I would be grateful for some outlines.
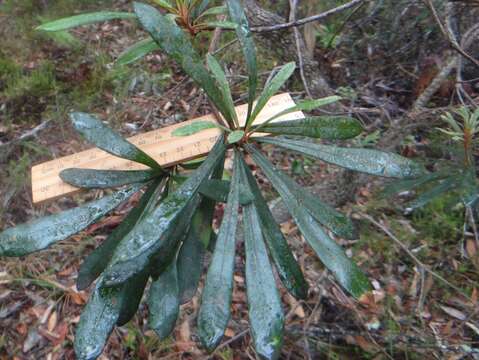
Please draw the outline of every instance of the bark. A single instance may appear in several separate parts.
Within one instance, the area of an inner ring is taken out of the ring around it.
[[[274,49],[282,62],[298,61],[295,37],[291,29],[255,34],[255,38],[265,49]],[[313,97],[318,98],[332,95],[333,91],[324,77],[321,71],[319,64],[308,52],[305,45],[304,39],[301,35],[300,40],[301,51],[303,56],[304,68],[304,73],[310,90]],[[286,20],[280,16],[264,9],[257,4],[255,0],[244,0],[245,11],[251,27],[265,26],[269,26],[286,22]]]

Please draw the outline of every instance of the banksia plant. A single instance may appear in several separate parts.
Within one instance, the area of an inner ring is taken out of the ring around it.
[[[178,129],[176,136],[192,135],[214,125],[222,130],[209,154],[199,167],[185,178],[176,171],[162,169],[152,158],[123,139],[92,116],[81,113],[71,114],[73,126],[98,147],[113,154],[147,165],[150,170],[134,171],[117,171],[69,169],[60,174],[66,182],[84,188],[128,187],[93,203],[7,230],[0,234],[0,256],[21,256],[44,248],[85,228],[136,192],[145,189],[140,201],[103,243],[86,258],[79,271],[78,288],[83,289],[96,282],[76,330],[75,349],[78,359],[93,359],[99,356],[115,326],[125,324],[136,312],[148,282],[151,281],[146,299],[149,310],[148,324],[162,338],[168,336],[174,328],[181,304],[188,302],[197,292],[205,253],[212,248],[212,255],[201,296],[201,304],[197,318],[198,338],[210,352],[220,343],[230,318],[237,230],[242,227],[244,236],[246,285],[251,332],[255,348],[261,358],[277,359],[281,350],[284,320],[280,297],[273,271],[274,265],[284,288],[297,298],[304,299],[308,292],[308,284],[265,200],[252,172],[245,161],[247,153],[265,175],[283,200],[307,243],[346,291],[357,299],[371,288],[368,279],[353,261],[349,259],[327,231],[349,240],[356,236],[353,224],[349,218],[319,200],[274,166],[260,150],[260,144],[270,144],[345,168],[379,176],[408,179],[424,174],[423,168],[412,161],[395,154],[368,149],[339,147],[301,140],[259,135],[283,135],[335,140],[343,140],[355,137],[363,130],[357,120],[347,117],[313,116],[298,120],[276,120],[297,111],[307,111],[337,101],[339,97],[302,101],[259,124],[255,124],[258,115],[268,101],[284,84],[296,69],[294,63],[285,64],[259,92],[255,48],[244,12],[238,0],[227,0],[227,7],[245,57],[248,74],[248,109],[245,123],[240,123],[234,108],[230,88],[222,68],[213,56],[207,56],[206,66],[194,49],[187,34],[173,18],[162,14],[150,5],[134,3],[135,16],[159,48],[179,63],[185,72],[201,87],[222,116],[221,122],[197,122]],[[225,202],[224,216],[217,234],[212,229],[214,208],[217,202]],[[230,182],[222,179],[224,162],[228,149],[233,149],[233,171]]]

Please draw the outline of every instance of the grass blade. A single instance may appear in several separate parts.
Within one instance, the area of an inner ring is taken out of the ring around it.
[[[242,175],[242,182],[249,184],[249,189],[252,193],[254,197],[254,204],[255,210],[261,223],[264,238],[268,247],[269,252],[278,272],[278,274],[283,284],[294,297],[302,299],[306,298],[308,290],[308,285],[303,275],[301,270],[292,253],[284,236],[274,218],[259,188],[253,175],[241,157]]]
[[[418,177],[426,173],[425,169],[419,164],[409,159],[393,153],[385,152],[371,149],[355,148],[345,148],[284,139],[266,138],[258,138],[257,141],[275,145],[307,155],[320,160],[352,170],[385,177],[404,178],[413,178]]]
[[[201,304],[198,316],[198,336],[205,347],[209,350],[213,350],[219,343],[223,335],[231,315],[230,310],[233,286],[233,275],[234,267],[236,230],[239,216],[239,164],[237,157],[235,156],[233,179],[224,213],[223,220],[219,230],[211,263],[208,270],[205,286],[203,291]]]
[[[326,267],[330,269],[340,284],[355,297],[358,298],[364,293],[371,289],[367,278],[360,270],[344,253],[341,247],[329,237],[296,197],[295,194],[282,179],[282,177],[278,175],[279,171],[273,167],[266,157],[260,153],[257,149],[247,144],[246,149],[263,171],[274,187],[277,190],[306,240],[310,245]]]
[[[76,112],[71,114],[70,117],[75,128],[79,132],[90,142],[99,148],[113,155],[143,164],[151,168],[157,169],[161,169],[160,165],[155,160],[131,143],[126,140],[96,118],[89,114]]]
[[[8,256],[17,257],[26,255],[43,249],[54,243],[65,239],[83,230],[122,203],[135,193],[140,190],[141,186],[137,185],[127,189],[119,191],[95,201],[90,202],[84,205],[52,215],[41,218],[6,230],[0,233],[0,256]]]
[[[125,171],[119,170],[99,170],[75,168],[69,168],[60,172],[60,178],[65,182],[76,187],[89,189],[96,188],[109,188],[132,184],[135,183],[142,183],[150,180],[159,175],[159,172],[148,170],[129,170]]]
[[[122,12],[113,12],[103,11],[101,12],[97,12],[78,15],[61,19],[43,24],[37,27],[36,30],[51,32],[61,31],[84,25],[111,20],[118,19],[136,19],[136,15],[134,13]]]

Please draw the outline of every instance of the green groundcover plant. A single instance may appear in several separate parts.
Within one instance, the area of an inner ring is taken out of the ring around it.
[[[472,111],[465,107],[460,107],[452,113],[448,112],[440,117],[448,125],[447,129],[440,128],[436,129],[448,136],[456,146],[451,149],[452,159],[434,163],[435,172],[425,174],[414,179],[396,181],[386,188],[384,194],[388,196],[393,194],[408,191],[417,191],[417,196],[407,204],[407,211],[413,211],[423,207],[439,197],[448,194],[450,198],[450,206],[462,204],[467,211],[476,211],[479,204],[479,187],[476,175],[475,154],[477,150],[479,126],[479,109]]]
[[[356,120],[348,117],[312,116],[299,120],[273,122],[279,117],[297,111],[307,111],[340,100],[336,96],[320,99],[302,101],[257,126],[254,121],[269,99],[275,94],[294,72],[295,63],[287,63],[259,92],[257,85],[256,51],[244,12],[238,0],[226,0],[227,8],[245,57],[248,74],[248,107],[246,123],[240,126],[233,104],[230,88],[222,68],[213,56],[207,56],[206,66],[191,44],[188,34],[172,17],[163,15],[151,5],[134,3],[134,12],[127,17],[135,17],[161,50],[174,59],[205,92],[225,120],[221,125],[203,122],[197,122],[179,129],[175,136],[190,135],[212,126],[218,126],[223,130],[210,153],[197,169],[185,176],[174,169],[162,169],[156,161],[114,132],[93,116],[82,113],[71,113],[72,124],[84,137],[98,147],[114,155],[147,165],[149,169],[138,171],[120,171],[68,169],[60,174],[64,181],[81,188],[124,188],[102,198],[79,207],[5,230],[0,236],[0,256],[22,256],[40,250],[83,230],[136,193],[144,190],[139,202],[104,242],[85,259],[79,271],[77,287],[82,290],[96,282],[76,330],[75,351],[79,359],[95,359],[100,355],[113,329],[128,322],[136,312],[151,278],[146,296],[149,312],[149,325],[162,338],[168,336],[174,328],[181,304],[188,302],[196,294],[206,252],[213,251],[201,297],[201,304],[197,318],[198,338],[210,352],[220,343],[230,318],[237,231],[242,226],[244,237],[246,282],[251,332],[256,351],[262,358],[277,359],[281,349],[284,320],[280,298],[273,271],[273,264],[284,287],[296,298],[303,299],[307,297],[308,285],[244,158],[247,153],[266,176],[283,200],[306,241],[344,289],[357,299],[371,288],[368,279],[326,231],[350,240],[356,237],[355,229],[349,218],[314,197],[271,163],[259,149],[259,144],[270,144],[339,166],[373,175],[411,180],[424,174],[424,169],[412,161],[395,154],[370,149],[338,147],[297,139],[297,136],[330,140],[343,140],[355,137],[363,130]],[[216,202],[226,202],[223,219],[217,234],[212,229],[213,214]],[[227,149],[233,149],[233,173],[230,181],[221,180]],[[259,137],[257,132],[291,136],[296,138]]]

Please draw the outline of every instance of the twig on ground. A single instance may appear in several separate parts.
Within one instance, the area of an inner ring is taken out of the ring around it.
[[[294,21],[290,21],[286,23],[269,26],[264,26],[252,27],[251,30],[253,32],[266,32],[287,29],[287,28],[300,26],[314,21],[318,21],[340,12],[341,12],[362,3],[367,0],[353,0],[347,3],[326,11],[322,13]]]
[[[451,38],[450,34],[442,22],[434,5],[431,0],[423,0],[427,6],[430,10],[436,22],[445,38],[447,39],[453,49],[473,63],[479,67],[479,60],[473,57],[465,51],[455,39]]]
[[[389,229],[382,224],[373,219],[372,217],[364,213],[360,213],[359,216],[364,219],[370,222],[381,230],[406,252],[416,264],[419,267],[423,269],[434,277],[450,287],[462,295],[469,299],[468,295],[461,289],[451,283],[440,275],[433,271],[425,264],[421,261],[410,251],[408,247],[401,242]]]
[[[298,28],[294,27],[293,29],[295,38],[299,69],[304,88],[308,97],[312,99],[313,97],[308,86],[304,72],[304,67],[303,56],[301,47],[300,36]],[[289,18],[290,22],[296,22],[296,16],[297,0],[289,0],[290,8],[290,14]]]

